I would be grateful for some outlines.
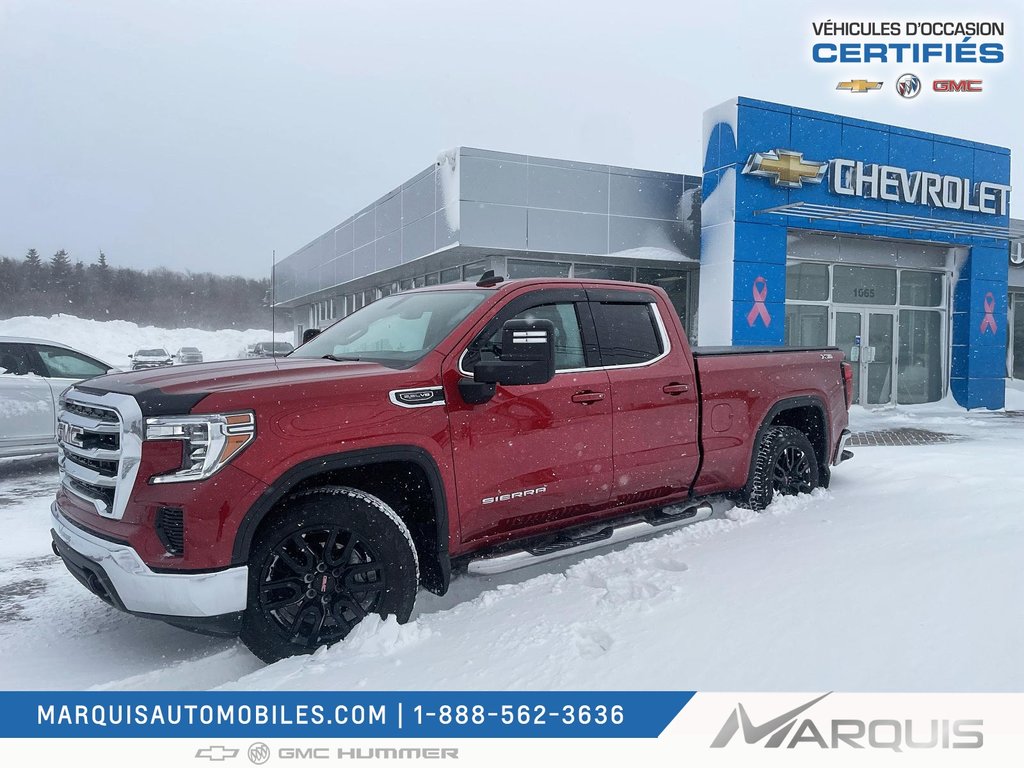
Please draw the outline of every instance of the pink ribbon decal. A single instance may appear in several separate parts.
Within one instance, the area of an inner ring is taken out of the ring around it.
[[[765,327],[771,326],[771,317],[766,308],[765,301],[767,298],[767,280],[762,276],[758,276],[753,283],[752,290],[754,302],[753,306],[747,316],[748,326],[752,327],[757,319],[761,319]]]
[[[989,328],[994,335],[997,331],[997,325],[994,317],[995,305],[995,298],[993,292],[987,292],[984,298],[984,306],[985,314],[980,327],[980,331],[983,335]]]

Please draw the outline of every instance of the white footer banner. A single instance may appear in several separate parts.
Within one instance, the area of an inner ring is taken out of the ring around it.
[[[430,764],[503,766],[581,764],[638,766],[837,765],[1024,765],[1024,694],[780,693],[604,692],[292,692],[207,692],[0,692],[0,753],[5,764],[21,759],[44,765],[62,761],[109,764],[139,758],[149,768],[186,765],[271,766]]]

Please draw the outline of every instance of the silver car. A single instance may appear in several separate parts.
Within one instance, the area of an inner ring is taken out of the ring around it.
[[[57,401],[67,387],[84,379],[117,370],[108,364],[58,343],[36,339],[0,336],[0,457],[8,457],[53,452],[57,449],[55,439]]]

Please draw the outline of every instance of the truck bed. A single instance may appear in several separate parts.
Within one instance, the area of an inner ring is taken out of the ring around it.
[[[760,425],[770,420],[778,403],[779,393],[784,393],[788,404],[807,408],[808,418],[816,418],[823,433],[821,454],[827,454],[830,446],[835,445],[846,422],[845,396],[841,363],[845,356],[836,347],[703,347],[692,350],[701,396],[701,432],[703,460],[694,490],[699,494],[715,493],[742,487],[747,483],[752,447],[757,444],[757,432]],[[820,465],[827,466],[831,456],[819,455]]]

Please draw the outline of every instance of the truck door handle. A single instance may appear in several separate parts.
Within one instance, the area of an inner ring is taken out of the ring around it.
[[[663,386],[663,392],[670,395],[675,396],[689,391],[689,385],[684,383],[673,383]]]
[[[605,396],[603,393],[590,391],[583,391],[572,395],[571,402],[587,405],[603,400]]]

